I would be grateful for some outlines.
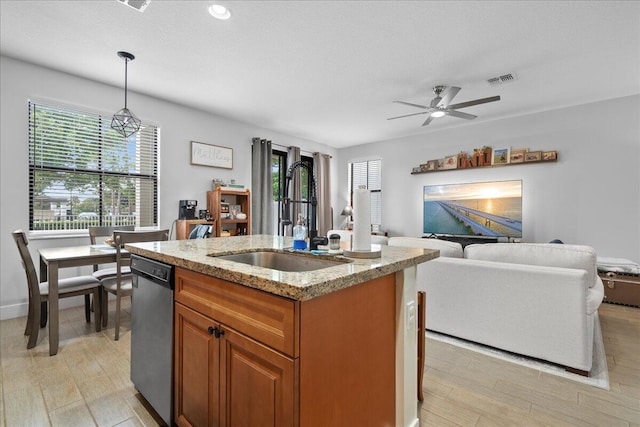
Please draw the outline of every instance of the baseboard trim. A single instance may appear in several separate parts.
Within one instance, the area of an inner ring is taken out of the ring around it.
[[[24,301],[26,302],[10,305],[0,306],[0,320],[4,320],[27,316],[28,312],[28,302]],[[59,300],[59,310],[84,305],[84,296],[80,296],[76,297],[66,298]]]
[[[26,316],[28,312],[28,303],[23,303],[10,305],[0,306],[0,320],[5,320],[19,317]]]

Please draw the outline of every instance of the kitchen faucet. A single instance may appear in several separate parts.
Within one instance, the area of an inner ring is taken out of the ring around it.
[[[311,209],[309,231],[309,250],[317,250],[318,245],[328,245],[328,239],[322,236],[318,237],[316,212],[317,208],[316,183],[314,174],[312,169],[307,162],[297,161],[291,165],[287,171],[282,196],[282,218],[281,220],[283,236],[285,227],[292,224],[290,217],[290,203],[311,204]],[[310,200],[291,200],[288,196],[289,185],[292,178],[293,171],[301,167],[307,170],[311,178],[311,191]]]

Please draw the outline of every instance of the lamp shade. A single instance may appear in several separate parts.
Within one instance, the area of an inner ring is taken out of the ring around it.
[[[349,216],[353,214],[353,210],[351,206],[350,205],[346,205],[343,209],[341,213],[342,216]]]
[[[112,119],[111,126],[113,129],[126,138],[135,133],[140,129],[141,124],[141,120],[133,114],[128,108],[123,108],[115,113]]]

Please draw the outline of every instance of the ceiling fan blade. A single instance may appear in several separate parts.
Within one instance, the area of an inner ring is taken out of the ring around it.
[[[431,116],[429,116],[422,125],[423,126],[427,126],[433,119],[433,117]]]
[[[402,101],[394,101],[392,102],[402,104],[419,108],[423,109],[427,109],[429,107],[417,104],[410,103]]]
[[[439,95],[437,96],[431,100],[430,104],[430,108],[436,108],[440,103],[442,99],[442,97],[440,97]]]
[[[446,113],[447,115],[464,119],[471,120],[476,118],[477,116],[470,114],[458,111],[451,110],[447,110]]]
[[[401,118],[412,116],[425,114],[429,113],[428,111],[426,112],[422,112],[405,115],[389,118],[386,119],[388,120],[392,120],[396,119]]]
[[[442,98],[438,105],[438,106],[446,108],[461,89],[460,87],[455,87],[453,86],[449,88],[449,89]]]
[[[453,104],[448,106],[449,109],[456,109],[463,108],[475,105],[491,102],[498,101],[501,99],[500,96],[495,96],[491,97],[479,99],[478,99],[461,103],[457,104]]]

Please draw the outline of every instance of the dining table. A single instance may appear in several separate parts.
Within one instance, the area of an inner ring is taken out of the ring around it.
[[[39,249],[40,267],[40,281],[48,281],[49,289],[49,296],[48,300],[49,308],[48,312],[49,334],[49,352],[50,356],[57,355],[59,344],[59,305],[58,290],[59,270],[63,268],[86,266],[116,262],[116,249],[106,243],[102,244],[46,248]],[[102,319],[93,319],[100,324]],[[120,253],[126,253],[125,250]]]

